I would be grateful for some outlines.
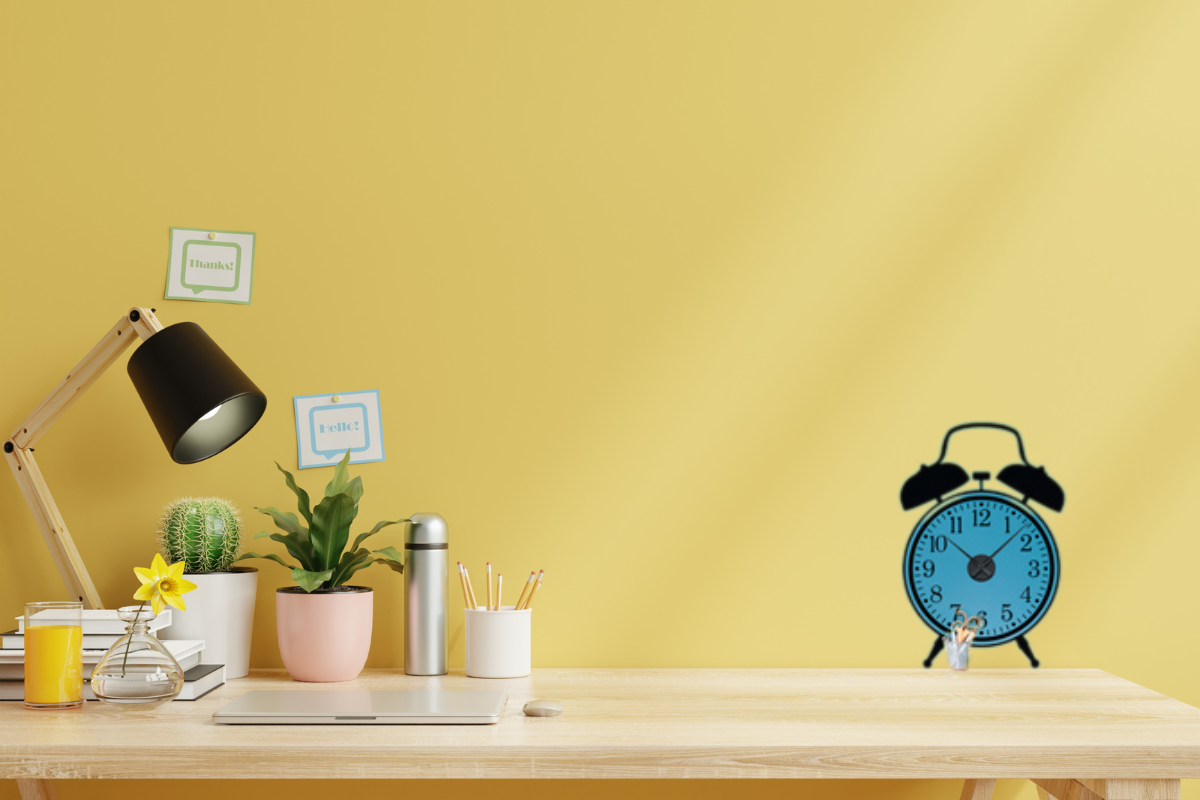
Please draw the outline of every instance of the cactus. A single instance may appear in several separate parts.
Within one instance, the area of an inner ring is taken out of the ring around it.
[[[215,497],[199,498],[180,498],[165,506],[159,525],[160,550],[169,563],[185,562],[185,571],[202,573],[228,571],[233,561],[237,559],[241,545],[239,512],[230,501]]]

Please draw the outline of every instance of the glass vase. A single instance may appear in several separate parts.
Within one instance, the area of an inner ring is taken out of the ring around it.
[[[98,700],[125,708],[145,710],[174,699],[184,685],[183,670],[165,646],[148,631],[148,623],[156,617],[155,612],[149,606],[128,606],[120,608],[118,614],[121,620],[128,623],[127,632],[107,652],[93,670],[91,680],[92,691]]]

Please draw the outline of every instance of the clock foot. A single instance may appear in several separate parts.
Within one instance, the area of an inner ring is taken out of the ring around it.
[[[944,646],[944,642],[942,637],[938,636],[935,640],[934,644],[928,656],[923,662],[923,666],[927,669],[931,668],[933,662],[936,657],[942,650]]]
[[[1038,668],[1041,662],[1036,658],[1028,641],[1024,635],[1016,637],[1016,643],[1023,653],[1029,660],[1033,668]]]

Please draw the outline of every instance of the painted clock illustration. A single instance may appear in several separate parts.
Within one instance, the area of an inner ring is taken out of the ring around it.
[[[908,511],[934,501],[909,536],[904,556],[904,583],[909,601],[920,617],[938,636],[923,665],[928,669],[939,652],[958,610],[985,620],[974,641],[974,646],[995,646],[1015,641],[1034,667],[1040,666],[1025,635],[1046,615],[1056,595],[1061,572],[1058,549],[1050,529],[1030,503],[1035,502],[1058,513],[1065,504],[1063,489],[1040,467],[1035,467],[1027,461],[1021,436],[1016,429],[999,423],[979,422],[955,426],[946,433],[937,462],[923,466],[905,482],[900,495],[903,508]],[[1008,432],[1015,438],[1021,462],[1004,467],[995,478],[1012,493],[987,488],[990,472],[967,473],[963,467],[944,460],[951,437],[960,430],[984,428]],[[973,479],[980,487],[955,492]]]

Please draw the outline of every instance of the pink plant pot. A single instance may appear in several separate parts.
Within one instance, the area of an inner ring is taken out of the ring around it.
[[[276,595],[277,634],[280,653],[286,669],[294,680],[306,682],[334,682],[354,680],[362,670],[369,654],[373,617],[373,591],[364,587],[341,587],[343,591],[320,593],[305,593],[297,587],[278,588]]]

